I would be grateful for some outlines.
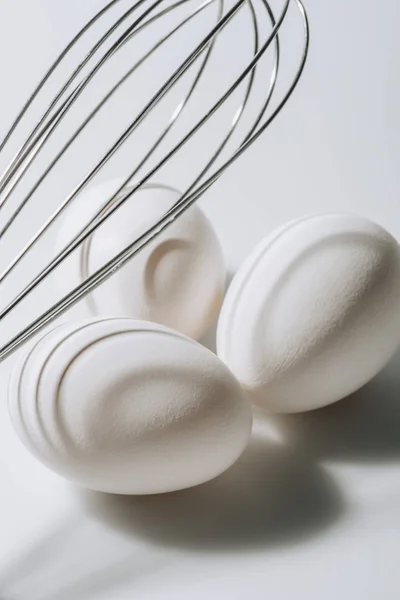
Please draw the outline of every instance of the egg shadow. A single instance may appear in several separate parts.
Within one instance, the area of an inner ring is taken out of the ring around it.
[[[309,536],[318,534],[333,523],[344,511],[343,501],[337,488],[322,468],[312,464],[298,453],[268,440],[258,434],[252,440],[248,448],[238,462],[223,475],[203,485],[179,492],[150,496],[119,496],[83,490],[79,492],[85,512],[127,535],[138,536],[158,545],[199,552],[210,552],[256,550],[281,544],[298,542]]]
[[[201,344],[216,354],[216,339],[219,317],[220,312],[224,300],[223,298],[220,309],[213,322],[207,331],[204,335],[199,341]],[[225,289],[224,298],[235,275],[235,271],[228,271],[226,277]]]
[[[276,417],[271,417],[287,444],[298,448],[309,455],[311,459],[337,459],[343,461],[375,462],[400,461],[400,350],[387,367],[368,384],[352,395],[328,407],[306,413]]]

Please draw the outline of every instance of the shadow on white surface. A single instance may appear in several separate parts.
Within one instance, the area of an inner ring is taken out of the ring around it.
[[[168,564],[164,557],[151,556],[130,546],[120,548],[119,541],[107,536],[101,528],[91,528],[85,517],[78,513],[69,519],[66,519],[48,531],[5,571],[0,572],[0,600],[80,600],[89,600],[126,584],[131,584]]]
[[[30,600],[87,600],[91,599],[95,600],[100,593],[103,599],[108,591],[110,600],[112,597],[112,590],[127,584],[133,584],[139,579],[157,570],[158,564],[156,568],[150,559],[146,562],[138,561],[136,556],[129,556],[131,557],[115,561],[111,561],[106,567],[88,569],[87,574],[77,578],[71,577],[69,583],[57,582],[52,591],[47,594],[35,596],[29,596]],[[83,556],[81,560],[88,561]],[[163,561],[162,565],[165,566]]]
[[[217,328],[218,324],[219,314],[218,314],[209,329],[199,342],[214,353],[216,353],[216,336]],[[228,270],[226,278],[225,293],[228,289],[234,277],[235,273],[236,272]]]
[[[311,459],[337,459],[342,461],[375,462],[400,461],[400,351],[387,367],[377,377],[364,387],[349,397],[329,407],[303,414],[280,417],[275,420],[287,443],[298,448],[309,455]]]
[[[329,476],[298,453],[290,451],[258,433],[241,459],[228,472],[211,482],[189,490],[164,495],[141,497],[117,496],[76,489],[79,509],[69,517],[39,532],[36,540],[18,556],[8,568],[0,571],[0,600],[88,600],[109,597],[119,588],[136,584],[140,579],[150,577],[170,564],[165,551],[155,552],[155,548],[189,552],[224,553],[266,550],[284,544],[295,544],[322,533],[342,515],[345,509],[342,498]],[[177,555],[172,551],[171,560]]]
[[[83,505],[87,513],[128,536],[141,537],[158,545],[202,552],[238,551],[263,549],[285,543],[294,543],[321,532],[338,519],[344,510],[343,502],[337,489],[324,471],[303,458],[300,453],[288,450],[257,435],[240,460],[222,476],[206,484],[184,491],[162,495],[142,497],[118,496],[87,491],[81,491]]]
[[[38,570],[41,570],[52,558],[57,549],[68,543],[68,539],[72,531],[74,531],[77,524],[75,518],[71,517],[70,519],[65,519],[55,527],[46,533],[43,537],[36,541],[32,547],[25,549],[24,553],[7,569],[0,573],[0,590],[7,589],[8,586],[21,579],[28,579],[32,576],[36,576]]]

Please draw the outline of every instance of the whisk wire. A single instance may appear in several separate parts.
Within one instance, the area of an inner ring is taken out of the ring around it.
[[[64,116],[103,66],[124,43],[140,22],[165,0],[155,0],[151,6],[137,19],[111,47],[82,82],[78,85],[57,110],[56,114],[51,117],[48,123],[43,125],[43,129],[40,131],[42,125],[64,93],[101,46],[128,16],[147,0],[138,0],[134,6],[130,9],[111,27],[80,64],[58,94],[35,128],[14,159],[0,180],[0,194],[4,191],[5,187],[11,180],[17,170],[22,169],[12,190],[18,185],[22,175],[26,172],[41,149],[54,132]],[[8,199],[10,194],[6,194],[0,202],[0,209]],[[32,138],[39,129],[39,134],[29,145]],[[25,160],[26,164],[22,166]]]
[[[154,107],[186,71],[188,67],[192,64],[211,41],[243,5],[247,0],[238,0],[238,1],[196,48],[191,54],[178,68],[162,87],[156,93],[124,132],[96,165],[84,178],[74,190],[59,206],[55,211],[0,276],[0,283],[4,280],[55,220],[67,207],[86,187],[102,169]],[[96,225],[91,227],[72,244],[72,249],[66,254],[62,254],[61,261],[54,259],[54,266],[43,271],[43,278],[39,276],[38,283],[51,272],[72,252],[99,226],[114,213],[124,200],[122,198],[121,203],[116,204],[111,210],[97,221]],[[157,166],[150,175],[146,176],[146,181],[184,145],[209,117],[208,113],[171,152]],[[11,309],[16,307],[22,297],[17,297],[0,315],[1,320]],[[116,197],[135,175],[137,170],[136,168],[126,180],[122,187],[115,193],[114,197],[110,199],[110,203],[114,201]],[[229,96],[225,95],[223,100],[212,109],[213,113]],[[26,293],[30,293],[34,287],[27,286]],[[163,0],[157,0],[158,3]]]
[[[0,230],[0,240],[13,223],[20,213],[37,190],[65,153],[86,127],[93,119],[107,102],[144,61],[175,33],[215,0],[207,0],[167,35],[161,38],[159,42],[137,61],[101,101],[83,122],[51,162],[49,166],[39,178],[6,223]],[[130,37],[137,34],[153,22],[163,17],[164,15],[187,2],[187,0],[181,0],[165,9],[147,21],[130,34]],[[165,131],[160,137],[159,143],[161,142],[179,116],[195,88],[195,84],[188,95],[175,111],[168,126]],[[207,56],[200,70],[198,78],[199,78],[206,65],[208,58]],[[151,153],[159,144],[155,145],[150,151]],[[48,225],[52,224],[53,218]]]
[[[247,150],[269,126],[280,112],[292,94],[303,72],[309,48],[309,24],[302,0],[293,0],[299,9],[304,31],[304,44],[299,67],[286,93],[267,119],[263,121],[275,89],[279,69],[280,51],[278,34],[286,16],[291,0],[286,0],[277,20],[267,0],[262,0],[272,24],[272,30],[266,41],[260,46],[257,19],[253,3],[248,0],[240,0],[222,17],[223,6],[221,2],[217,23],[189,56],[181,64],[160,88],[111,148],[54,213],[0,277],[0,282],[4,279],[71,201],[75,199],[135,130],[136,128],[202,53],[206,51],[206,55],[184,100],[178,105],[169,123],[150,150],[112,196],[73,239],[30,283],[0,314],[0,321],[8,314],[72,253],[83,243],[182,148],[224,104],[245,79],[249,78],[243,101],[236,112],[228,132],[212,156],[177,201],[155,224],[79,285],[19,333],[0,350],[0,361],[6,358],[40,330],[92,291],[122,267],[138,252],[155,238],[178,218],[212,186],[233,162]],[[202,74],[212,49],[215,38],[245,4],[249,5],[254,31],[254,42],[253,57],[228,89],[176,145],[125,194],[124,191],[176,121],[193,93]],[[243,114],[248,102],[254,81],[255,68],[273,41],[275,45],[275,60],[266,98],[251,127],[238,147],[229,158],[201,183],[226,146]],[[144,18],[142,14],[113,47],[115,52],[127,40],[126,35],[134,35],[138,27],[144,28],[149,22],[141,23]],[[86,124],[86,120],[56,158],[56,162]],[[157,0],[143,13],[147,16],[163,0]],[[192,15],[162,39],[167,39],[194,15]],[[89,120],[110,96],[110,92],[89,116]],[[89,83],[93,71],[78,86]],[[198,7],[198,11],[214,1],[210,0]],[[111,92],[119,87],[128,75],[127,73]],[[163,15],[164,11],[152,17],[153,21]],[[150,55],[154,48],[140,60]],[[104,65],[104,56],[99,63]]]
[[[20,111],[0,144],[0,152],[2,151],[34,101],[47,82],[60,64],[72,49],[88,30],[103,16],[114,6],[121,0],[112,0],[89,20],[84,26],[67,45],[43,77]]]

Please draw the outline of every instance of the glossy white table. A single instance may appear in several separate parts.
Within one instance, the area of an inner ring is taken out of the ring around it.
[[[0,599],[5,600],[116,600],[132,598],[139,600],[269,600],[397,600],[400,596],[400,356],[373,382],[351,398],[335,406],[307,415],[278,419],[272,432],[260,424],[246,456],[226,476],[197,489],[158,498],[120,498],[78,491],[38,464],[22,447],[11,429],[6,408],[7,374],[12,361],[1,367],[0,440]],[[371,0],[307,1],[312,29],[311,55],[304,79],[289,107],[269,132],[209,193],[203,204],[221,236],[230,270],[234,271],[253,245],[276,225],[306,212],[347,209],[375,219],[400,238],[399,188],[400,132],[399,25],[400,4],[395,0],[378,3]],[[58,49],[101,2],[97,0],[58,2],[48,0],[0,3],[0,40],[2,85],[0,130],[4,130],[18,106]],[[17,52],[25,44],[30,50]]]

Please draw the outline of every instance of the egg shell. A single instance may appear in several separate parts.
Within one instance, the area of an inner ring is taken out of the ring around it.
[[[192,206],[152,242],[145,247],[124,266],[85,299],[86,316],[125,316],[153,321],[175,329],[195,339],[200,339],[214,321],[220,308],[224,294],[226,273],[222,250],[212,225],[198,206]],[[146,184],[130,198],[57,269],[56,276],[61,290],[65,292],[76,286],[94,273],[157,222],[174,204],[180,197],[179,192],[166,186],[155,184]],[[82,193],[67,210],[59,228],[55,250],[57,255],[96,214],[123,184],[123,180],[116,179],[95,186]],[[121,195],[125,195],[132,187],[123,190]]]
[[[234,376],[215,355],[202,346],[180,334],[159,325],[132,319],[113,318],[85,320],[62,325],[46,334],[21,355],[11,375],[9,390],[9,411],[17,434],[29,450],[48,467],[60,475],[90,489],[121,494],[152,494],[172,491],[197,485],[218,476],[235,462],[248,443],[252,422],[251,408]]]
[[[284,413],[307,411],[330,404],[352,393],[370,380],[387,364],[400,344],[400,249],[396,240],[379,225],[356,215],[338,213],[306,216],[280,227],[261,242],[235,276],[222,307],[217,334],[217,353],[239,380],[253,402],[273,412]]]

